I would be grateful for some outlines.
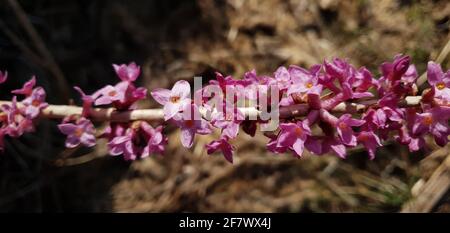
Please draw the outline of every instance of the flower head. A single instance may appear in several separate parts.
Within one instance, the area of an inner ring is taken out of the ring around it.
[[[165,120],[168,120],[172,118],[179,112],[187,105],[191,104],[190,93],[190,86],[188,82],[183,80],[179,80],[181,81],[177,81],[171,90],[159,88],[152,91],[151,94],[154,99],[163,106],[164,116]]]
[[[21,102],[25,105],[25,114],[28,118],[33,119],[37,117],[40,113],[42,109],[46,108],[49,105],[45,102],[46,96],[45,90],[41,87],[36,87],[38,88],[33,89],[31,94],[25,99]]]
[[[14,95],[11,105],[4,105],[0,108],[7,117],[3,120],[4,125],[3,132],[8,135],[12,137],[17,137],[21,136],[24,132],[30,132],[34,130],[34,126],[33,125],[32,120],[26,117],[24,111],[18,107],[17,102],[17,97]]]
[[[138,66],[133,62],[132,62],[128,64],[129,65],[123,64],[119,65],[113,64],[113,67],[115,71],[118,76],[122,81],[133,82],[135,81],[140,74],[140,67]]]
[[[164,153],[164,145],[167,144],[167,138],[164,137],[162,133],[162,127],[153,128],[151,125],[143,121],[135,121],[129,125],[119,124],[112,124],[107,130],[106,135],[109,139],[108,146],[110,154],[114,156],[123,155],[125,160],[134,160],[138,158],[144,158],[153,153]]]
[[[427,74],[428,82],[433,89],[435,93],[435,97],[446,101],[450,101],[450,70],[446,73],[443,72],[440,65],[431,61],[428,63]]]
[[[227,138],[226,137],[222,137],[218,140],[212,141],[212,142],[206,145],[207,153],[210,154],[211,154],[219,150],[222,152],[225,158],[228,162],[233,163],[233,161],[234,147],[229,143]]]
[[[311,135],[311,131],[308,125],[305,121],[300,121],[296,123],[283,123],[279,125],[281,130],[278,138],[277,147],[287,147],[292,149],[298,157],[302,156],[306,139]]]
[[[450,133],[450,129],[448,123],[449,118],[450,120],[450,107],[435,107],[425,111],[424,113],[417,113],[415,121],[412,130],[413,134],[418,135],[422,135],[425,133],[429,133],[433,135],[435,140],[438,145],[443,146],[448,143],[448,137]]]
[[[374,159],[375,155],[375,152],[377,147],[382,146],[381,142],[378,136],[372,131],[362,131],[358,134],[357,138],[358,142],[362,143],[369,153],[370,159]]]
[[[95,129],[91,121],[85,118],[80,118],[75,124],[71,123],[63,123],[58,125],[59,130],[64,134],[68,136],[65,143],[66,147],[71,148],[76,147],[81,144],[88,147],[92,147],[96,144]]]
[[[352,127],[359,126],[363,125],[365,121],[363,120],[352,119],[350,114],[345,114],[340,117],[336,123],[336,128],[339,136],[343,143],[348,146],[356,146],[357,142],[356,137],[352,128]]]
[[[174,119],[175,124],[181,129],[181,141],[183,146],[188,148],[192,147],[195,135],[196,134],[204,135],[212,133],[211,126],[207,121],[200,117],[196,117],[200,115],[200,114],[197,106],[193,104],[189,104],[184,106],[183,113],[179,113]]]

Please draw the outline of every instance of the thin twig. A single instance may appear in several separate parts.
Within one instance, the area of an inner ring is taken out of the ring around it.
[[[90,112],[90,117],[93,121],[104,122],[102,121],[125,122],[140,120],[148,121],[159,120],[164,119],[164,113],[162,109],[139,109],[127,111],[117,111],[113,108],[93,108]],[[61,119],[73,115],[82,115],[82,108],[77,106],[65,105],[50,105],[42,110],[40,116],[44,118],[57,119]],[[280,118],[289,118],[301,116],[305,116],[309,111],[308,104],[297,104],[290,106],[280,108]],[[332,110],[332,112],[358,113],[368,107],[368,105],[349,103],[341,103]],[[417,106],[420,102],[422,96],[407,96],[403,102],[399,103],[400,106]],[[239,110],[247,117],[258,117],[262,112],[253,107],[239,108]],[[0,101],[0,105],[10,105],[12,101]],[[200,113],[205,117],[206,113],[202,107]],[[20,106],[23,104],[19,103],[17,104]]]

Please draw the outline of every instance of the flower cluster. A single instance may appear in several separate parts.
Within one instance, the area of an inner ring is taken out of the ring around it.
[[[10,105],[4,104],[0,107],[0,152],[4,150],[4,137],[7,136],[14,138],[19,137],[25,133],[34,131],[34,121],[39,115],[42,109],[46,108],[48,105],[45,100],[46,98],[46,94],[43,88],[39,86],[35,87],[37,78],[33,77],[29,81],[25,83],[21,89],[13,90],[12,93],[15,94]],[[7,80],[7,72],[0,72],[0,84]],[[18,103],[18,95],[24,98]]]
[[[254,137],[259,127],[268,139],[267,149],[274,153],[292,152],[294,156],[301,157],[305,150],[317,155],[333,153],[342,158],[346,157],[347,149],[361,145],[365,147],[371,159],[375,157],[377,147],[381,147],[383,141],[394,139],[414,152],[425,146],[424,136],[431,135],[439,146],[447,145],[450,132],[448,123],[450,112],[450,71],[444,73],[438,64],[429,61],[427,72],[429,88],[423,91],[420,104],[408,105],[404,100],[409,96],[416,96],[418,91],[416,83],[418,75],[408,56],[397,55],[392,62],[385,62],[380,66],[381,76],[376,77],[364,67],[357,68],[342,59],[336,59],[312,66],[308,69],[296,66],[278,68],[273,75],[259,75],[253,70],[245,73],[242,80],[216,73],[216,79],[192,92],[190,83],[183,80],[176,82],[171,89],[158,88],[151,91],[152,98],[163,106],[163,121],[180,128],[181,145],[188,148],[192,147],[196,135],[205,135],[219,132],[220,136],[206,145],[207,154],[222,152],[227,161],[232,162],[235,149],[231,142],[239,135],[240,129]],[[80,88],[74,87],[80,94],[83,102],[81,114],[66,116],[58,127],[63,134],[67,135],[66,147],[73,148],[82,145],[89,147],[95,146],[97,137],[107,138],[110,155],[122,155],[127,161],[146,157],[156,153],[163,153],[168,140],[163,133],[163,125],[155,126],[144,120],[121,122],[111,121],[104,131],[97,133],[93,122],[93,107],[112,107],[115,112],[131,112],[136,109],[137,101],[147,98],[147,89],[135,86],[135,82],[140,74],[140,67],[133,63],[112,66],[121,81],[114,86],[108,85],[90,95],[85,94]],[[15,96],[11,103],[2,106],[0,113],[0,150],[3,150],[3,136],[17,137],[33,130],[33,122],[48,105],[45,101],[45,90],[40,87],[34,87],[36,82],[34,77],[20,89],[11,93],[24,96],[20,103]],[[0,84],[6,81],[8,73],[0,71]],[[356,109],[349,107],[336,113],[336,108],[343,106],[363,106]]]

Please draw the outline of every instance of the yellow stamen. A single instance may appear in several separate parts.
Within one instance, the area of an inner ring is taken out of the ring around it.
[[[114,91],[111,91],[107,94],[112,97],[117,95],[117,92],[113,90]]]
[[[180,97],[178,96],[174,96],[170,97],[170,102],[174,103],[178,103],[180,99]]]
[[[84,132],[85,131],[81,128],[77,128],[74,133],[75,136],[77,137],[81,137]]]
[[[437,89],[441,90],[445,88],[446,87],[445,83],[441,82],[442,83],[438,83],[436,86]]]

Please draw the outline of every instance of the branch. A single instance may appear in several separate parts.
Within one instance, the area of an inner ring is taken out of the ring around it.
[[[107,121],[120,122],[127,122],[139,120],[149,121],[160,120],[164,120],[164,114],[162,109],[141,109],[126,111],[117,111],[113,108],[92,108],[90,114],[91,120],[99,122]],[[75,115],[81,115],[82,111],[81,107],[69,105],[50,105],[41,111],[40,117],[52,119],[61,119],[68,116]],[[299,104],[280,108],[280,118],[289,118],[301,116],[305,116],[308,112],[309,108],[307,104]],[[340,103],[331,111],[333,112],[360,113],[371,105],[352,103]],[[416,106],[420,104],[421,96],[408,96],[398,105],[403,107],[410,106]],[[261,112],[253,107],[247,107],[245,108],[238,108],[244,113],[246,117],[259,116]],[[12,101],[0,101],[0,105],[10,105]],[[205,116],[205,111],[201,109],[201,113]],[[19,107],[22,103],[18,103]]]

